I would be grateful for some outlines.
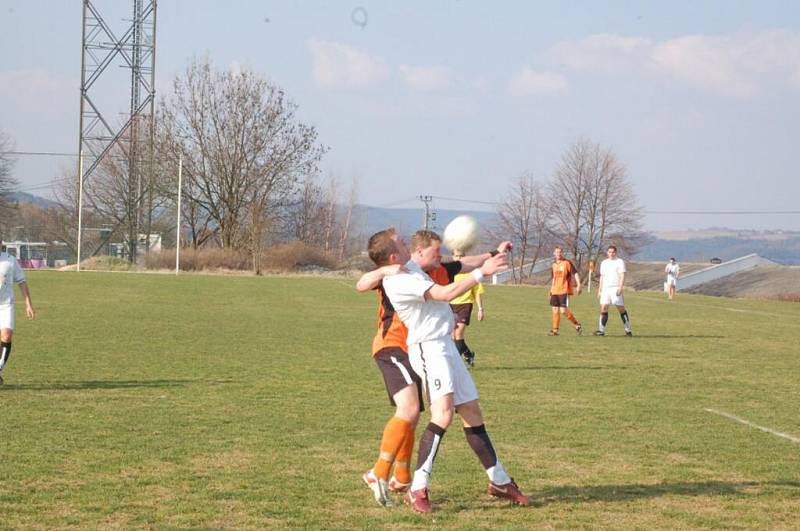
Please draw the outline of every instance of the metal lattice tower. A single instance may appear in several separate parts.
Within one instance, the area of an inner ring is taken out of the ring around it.
[[[125,160],[128,188],[128,216],[132,221],[128,228],[129,260],[134,261],[143,208],[143,181],[152,172],[154,129],[156,26],[157,0],[132,0],[133,13],[125,32],[119,38],[91,0],[83,0],[83,15],[78,183],[79,192],[78,267],[80,271],[83,185],[106,159],[113,157]],[[130,70],[130,94],[129,111],[122,125],[115,127],[111,117],[102,113],[95,97],[97,81],[119,71],[109,70],[112,65]]]

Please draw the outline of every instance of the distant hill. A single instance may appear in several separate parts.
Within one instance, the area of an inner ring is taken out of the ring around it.
[[[423,227],[424,219],[424,208],[382,208],[363,205],[358,205],[355,216],[359,223],[360,232],[367,236],[387,227],[394,227],[403,234],[410,234]],[[435,212],[436,216],[429,228],[440,233],[451,220],[460,215],[469,215],[474,217],[480,225],[484,227],[492,223],[495,216],[494,212],[465,210],[445,210],[437,209]]]
[[[708,263],[712,257],[728,260],[754,252],[783,265],[800,265],[800,232],[739,230],[724,228],[710,228],[708,229],[667,231],[654,233],[651,242],[640,250],[634,259],[644,261],[664,261],[673,256],[682,262]],[[424,210],[422,206],[415,208],[385,208],[357,204],[353,217],[354,232],[364,238],[384,228],[395,227],[404,235],[409,235],[424,225]],[[485,228],[495,223],[496,214],[491,211],[461,210],[447,210],[437,209],[430,228],[440,233],[453,218],[464,214],[474,216],[481,227]],[[45,209],[57,204],[52,201],[26,192],[17,192],[9,195],[9,200],[24,204],[32,204]]]
[[[9,201],[22,204],[31,204],[43,208],[49,208],[58,205],[55,202],[26,192],[15,192],[8,195],[7,197]]]
[[[640,250],[636,256],[638,260],[666,261],[670,256],[684,262],[707,262],[716,256],[724,261],[752,253],[756,253],[766,258],[785,265],[800,265],[800,233],[788,231],[733,231],[729,229],[710,229],[705,231],[684,231],[665,234],[666,238],[659,238],[660,234],[656,234],[656,239]]]

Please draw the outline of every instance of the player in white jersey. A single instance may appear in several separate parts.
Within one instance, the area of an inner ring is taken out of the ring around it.
[[[526,505],[528,500],[503,468],[485,428],[476,388],[469,372],[464,365],[451,335],[454,329],[454,316],[448,302],[474,287],[483,277],[506,267],[510,242],[505,242],[466,278],[445,286],[437,284],[428,273],[437,270],[441,262],[441,238],[432,231],[423,230],[415,233],[411,243],[411,260],[406,263],[406,271],[383,279],[384,290],[401,319],[408,329],[408,352],[412,366],[421,378],[430,403],[431,421],[420,438],[417,465],[410,488],[404,500],[417,512],[431,513],[428,491],[434,461],[442,438],[457,412],[461,416],[467,441],[480,460],[490,480],[488,491],[490,495],[508,499],[517,504]]]
[[[593,334],[597,336],[604,336],[608,317],[608,305],[616,305],[624,326],[626,336],[631,338],[632,334],[629,317],[625,308],[623,293],[626,269],[624,261],[617,257],[617,249],[613,245],[608,247],[607,254],[608,258],[601,263],[600,270],[600,279],[598,289],[598,295],[601,307],[598,330]]]
[[[666,265],[665,270],[666,275],[667,273],[666,283],[668,294],[669,301],[673,299],[677,286],[677,280],[679,276],[680,271],[680,267],[675,258],[670,258],[670,262]]]
[[[35,315],[31,300],[30,292],[26,280],[25,275],[16,258],[3,250],[0,254],[0,385],[3,384],[2,372],[10,356],[12,339],[15,322],[15,303],[14,284],[18,284],[26,302],[26,314],[29,319],[33,319]]]

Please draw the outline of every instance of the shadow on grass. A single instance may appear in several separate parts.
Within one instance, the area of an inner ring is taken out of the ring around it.
[[[620,366],[521,366],[482,366],[478,369],[480,372],[487,371],[538,371],[561,370],[626,370],[628,367]]]
[[[0,391],[27,390],[84,390],[107,389],[152,388],[163,388],[184,386],[191,383],[200,382],[200,380],[180,379],[162,379],[160,380],[94,380],[75,382],[61,382],[39,383],[21,384],[7,383],[0,387]],[[231,380],[208,381],[203,380],[202,383],[214,385],[227,383],[231,383]]]
[[[749,488],[770,485],[800,488],[800,482],[786,481],[754,482],[756,481],[734,482],[708,481],[695,483],[688,482],[653,484],[633,484],[553,487],[533,493],[531,497],[533,506],[542,506],[555,503],[577,504],[584,503],[627,501],[659,497],[668,495],[683,496],[721,496],[736,495],[743,496],[749,494],[743,491]]]
[[[613,339],[623,339],[629,341],[636,338],[659,339],[724,339],[728,336],[714,335],[690,334],[686,335],[674,334],[641,334],[634,332],[633,338],[631,338],[621,334],[619,335],[609,335],[603,336],[602,340]]]
[[[578,504],[602,502],[629,502],[641,499],[647,499],[670,495],[690,497],[695,496],[752,496],[757,494],[745,492],[749,488],[773,486],[800,489],[800,481],[772,481],[758,482],[754,481],[734,482],[707,481],[705,482],[688,482],[653,484],[625,484],[553,487],[527,493],[530,497],[530,508],[539,508],[554,504]],[[446,496],[436,497],[431,501],[435,511],[438,505],[447,512],[479,511],[492,510],[500,506],[508,506],[508,501],[484,496],[477,500]],[[521,507],[514,507],[518,510],[525,510]]]

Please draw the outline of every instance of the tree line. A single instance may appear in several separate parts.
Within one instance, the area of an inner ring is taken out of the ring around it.
[[[133,262],[140,253],[140,234],[163,233],[167,244],[198,248],[213,247],[249,252],[253,270],[260,273],[262,250],[275,243],[299,239],[342,257],[351,245],[352,213],[357,198],[355,181],[348,183],[334,175],[320,176],[319,163],[327,148],[319,142],[317,130],[298,119],[296,104],[277,86],[249,70],[217,70],[208,59],[194,60],[173,80],[171,92],[160,100],[153,122],[153,151],[140,156],[134,169],[130,152],[137,150],[141,153],[151,144],[141,139],[147,136],[148,124],[129,128],[86,179],[83,188],[83,226],[88,228],[83,239],[83,258],[99,253],[109,241],[125,241],[127,257]],[[22,214],[34,229],[28,238],[65,241],[74,254],[77,250],[78,171],[70,169],[54,180],[55,207],[46,209],[27,208]],[[182,166],[181,209],[182,241],[174,241],[178,197],[177,180],[179,160]],[[10,179],[10,161],[0,158],[0,198],[3,193],[3,179]]]
[[[518,282],[531,275],[536,264],[540,259],[548,257],[553,246],[559,245],[575,263],[584,279],[591,265],[599,263],[607,246],[612,244],[617,246],[623,255],[631,256],[647,240],[642,228],[642,210],[638,203],[624,165],[610,149],[588,139],[580,139],[568,147],[550,179],[538,179],[531,173],[524,173],[514,180],[497,208],[497,225],[490,231],[495,237],[505,235],[515,241],[514,279]]]
[[[299,120],[297,106],[281,88],[249,70],[218,70],[207,58],[194,60],[174,78],[170,93],[160,99],[153,121],[128,130],[85,181],[83,189],[83,259],[101,252],[110,241],[125,241],[126,255],[133,262],[143,250],[139,248],[141,235],[162,234],[165,247],[219,248],[248,253],[253,271],[261,273],[264,250],[277,243],[299,240],[342,259],[363,246],[355,233],[353,215],[357,199],[357,181],[344,182],[334,175],[320,176],[319,164],[328,148],[319,141],[317,129]],[[611,241],[629,256],[642,243],[641,214],[624,166],[612,151],[584,138],[568,147],[549,181],[525,172],[512,182],[498,208],[494,232],[504,239],[511,236],[515,243],[516,280],[521,281],[539,259],[546,248],[559,243],[583,273]],[[6,197],[15,188],[11,157],[0,155],[0,227],[24,225],[30,240],[65,242],[74,254],[77,250],[78,199],[77,170],[72,168],[54,180],[55,206],[46,209],[28,206],[12,211]],[[177,179],[179,162],[182,168],[181,241],[174,241],[178,198]],[[11,139],[0,132],[0,153],[11,150]],[[145,153],[133,168],[131,152]],[[144,139],[149,133],[154,139],[152,152]]]

